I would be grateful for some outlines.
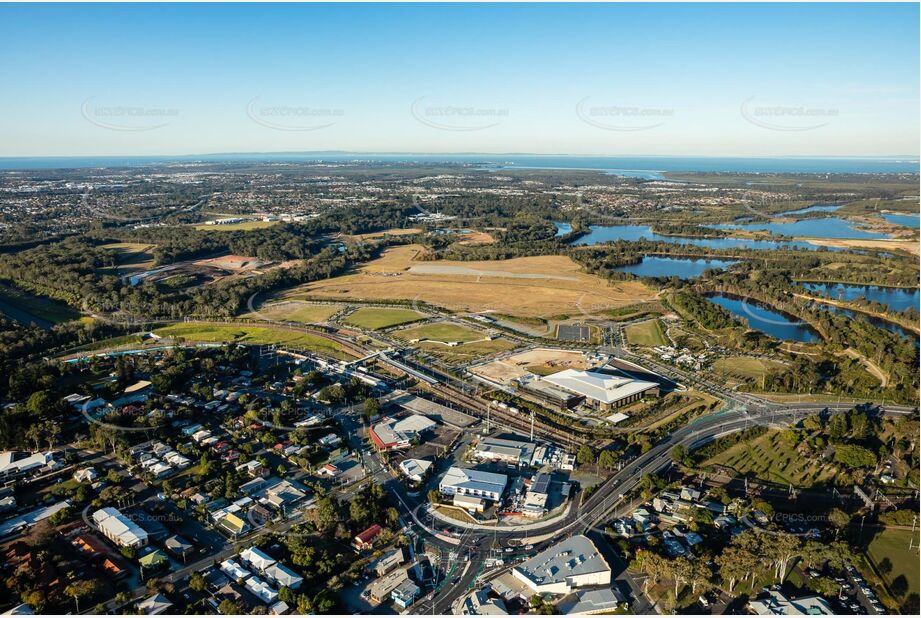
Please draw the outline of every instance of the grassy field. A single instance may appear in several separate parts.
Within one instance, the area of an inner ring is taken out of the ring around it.
[[[306,323],[323,323],[342,308],[342,305],[326,304],[314,304],[295,301],[269,304],[259,308],[259,314],[248,314],[244,317],[257,318],[261,317],[273,320],[282,320]]]
[[[451,347],[439,343],[429,342],[424,342],[417,344],[419,348],[437,357],[450,364],[467,362],[496,353],[510,350],[517,346],[512,342],[504,339],[495,339],[486,341],[477,341]]]
[[[115,254],[116,266],[101,269],[104,274],[124,275],[128,273],[152,269],[155,265],[155,260],[152,252],[157,246],[152,244],[123,242],[101,245],[102,248]]]
[[[417,321],[424,318],[422,314],[410,309],[375,307],[364,307],[358,309],[346,317],[343,322],[350,325],[369,330],[375,330]]]
[[[805,459],[789,444],[782,438],[780,431],[772,430],[749,443],[738,444],[706,461],[704,465],[718,465],[732,470],[741,475],[745,475],[774,483],[791,484],[795,487],[805,488],[831,480],[836,476],[837,469],[832,465]]]
[[[918,531],[888,528],[878,532],[867,548],[867,557],[885,580],[888,589],[901,602],[910,594],[919,594],[919,551],[918,546],[919,540]],[[891,571],[887,573],[880,567],[880,563],[887,557],[892,566]],[[913,549],[909,550],[908,545],[914,536]],[[908,590],[905,594],[897,595],[900,590]]]
[[[79,312],[64,304],[48,298],[36,296],[14,287],[0,283],[0,314],[23,324],[35,323],[38,327],[49,328],[56,324],[80,318]]]
[[[726,376],[735,377],[744,380],[753,380],[760,383],[765,376],[778,373],[786,366],[781,362],[764,359],[740,356],[720,359],[715,362],[713,366],[716,372]]]
[[[539,317],[559,315],[599,315],[608,309],[650,300],[654,297],[654,292],[642,283],[634,281],[612,282],[582,272],[578,264],[564,256],[536,256],[497,261],[436,261],[415,259],[426,250],[418,244],[388,248],[380,258],[362,266],[354,273],[299,286],[288,291],[287,298],[386,300],[416,299],[454,311],[489,311],[524,317]]]
[[[465,343],[486,338],[484,334],[473,329],[447,322],[435,322],[412,328],[402,329],[392,334],[404,340],[418,339],[422,340],[437,341],[445,343],[454,342],[460,342]]]
[[[256,220],[254,221],[246,221],[232,224],[216,225],[200,224],[194,225],[194,229],[205,231],[227,232],[234,231],[246,231],[267,228],[277,224],[277,221],[268,221]]]
[[[660,320],[651,320],[629,326],[624,329],[627,340],[630,344],[649,347],[664,346],[669,345]]]
[[[312,334],[273,326],[225,325],[219,325],[204,323],[183,323],[156,329],[155,333],[163,337],[180,338],[188,341],[207,342],[232,342],[258,345],[263,344],[277,344],[299,350],[315,352],[342,359],[353,358],[336,343]]]

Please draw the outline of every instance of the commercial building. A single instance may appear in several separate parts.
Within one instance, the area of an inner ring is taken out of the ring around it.
[[[411,606],[415,600],[421,595],[421,590],[417,584],[407,577],[406,579],[402,580],[399,584],[391,593],[391,597],[395,604],[404,610]]]
[[[581,615],[608,614],[616,612],[626,600],[618,591],[609,587],[577,591],[563,599],[557,604],[557,609],[561,614],[570,615]]]
[[[391,593],[404,581],[408,580],[408,574],[405,568],[400,568],[374,581],[370,586],[368,590],[370,600],[375,604],[379,604],[391,598]]]
[[[572,369],[568,369],[542,378],[541,380],[565,391],[584,397],[585,401],[596,407],[603,409],[614,408],[634,402],[651,395],[659,395],[659,385],[655,383],[593,371],[584,371]]]
[[[92,517],[95,524],[106,537],[120,547],[141,547],[146,545],[148,541],[148,533],[142,528],[113,507],[105,507],[94,512]]]
[[[514,568],[512,572],[515,578],[524,583],[534,594],[567,594],[580,587],[611,585],[611,569],[590,539],[583,535],[576,535],[548,548]]]
[[[756,599],[749,601],[749,608],[755,615],[834,615],[834,611],[826,600],[819,596],[807,596],[793,600],[786,596],[782,592],[773,590],[768,592],[766,597]]]
[[[49,452],[38,452],[22,457],[12,451],[4,451],[0,453],[0,478],[18,476],[30,472],[37,473],[35,472],[49,471],[61,465],[54,460],[53,453]]]
[[[453,506],[479,513],[484,511],[485,507],[484,500],[481,498],[459,494],[455,494],[453,497]]]
[[[451,467],[442,478],[439,485],[440,492],[445,495],[463,495],[483,498],[494,501],[500,500],[505,490],[507,479],[505,475],[481,471],[474,469],[465,469],[457,467]]]
[[[466,596],[461,606],[461,613],[464,615],[508,615],[508,610],[501,598],[494,598],[490,596],[491,588],[487,583],[486,587],[475,590]]]
[[[413,459],[407,459],[401,462],[400,462],[398,466],[403,475],[415,482],[421,482],[432,464],[432,462],[427,460]]]
[[[522,514],[531,518],[536,518],[541,516],[546,513],[547,509],[546,505],[549,498],[551,478],[550,474],[543,473],[535,475],[525,497],[522,507]]]
[[[379,577],[384,576],[393,569],[402,564],[405,560],[404,550],[399,547],[384,554],[367,567]]]
[[[480,440],[475,449],[473,454],[476,460],[506,463],[516,465],[529,465],[535,452],[535,443],[523,440],[505,439],[490,437],[485,437]]]
[[[415,437],[433,429],[437,426],[436,422],[422,415],[414,414],[399,420],[387,418],[372,426],[369,433],[372,440],[379,449],[385,450],[409,447]]]

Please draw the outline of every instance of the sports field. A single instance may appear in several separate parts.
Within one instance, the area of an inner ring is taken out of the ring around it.
[[[627,340],[630,344],[648,347],[665,346],[669,345],[661,323],[658,319],[628,326],[624,330]]]
[[[397,337],[406,340],[416,339],[434,341],[445,343],[456,342],[464,343],[484,339],[486,334],[464,326],[447,322],[435,322],[420,326],[403,329],[393,333]]]
[[[867,556],[884,579],[890,592],[901,602],[910,594],[919,594],[919,535],[917,530],[887,528],[877,533],[869,545],[867,551]],[[891,569],[887,570],[879,567],[887,558]],[[914,549],[909,549],[910,540]]]
[[[318,336],[294,330],[273,326],[228,325],[192,322],[172,325],[155,330],[156,335],[166,338],[181,338],[188,341],[205,342],[232,342],[259,345],[268,344],[277,344],[298,350],[316,352],[337,358],[349,360],[353,358],[336,343]]]
[[[532,317],[567,315],[596,315],[609,309],[652,299],[655,293],[642,283],[634,281],[612,282],[582,272],[578,264],[564,256],[536,256],[497,261],[446,261],[416,260],[425,249],[417,245],[388,248],[380,258],[360,267],[356,273],[299,286],[288,291],[287,298],[386,300],[416,299],[454,311],[493,311],[515,316]]]
[[[342,322],[346,324],[369,330],[376,330],[413,322],[423,319],[425,316],[411,309],[379,307],[362,307],[345,317]]]
[[[316,304],[299,301],[286,301],[279,303],[272,303],[259,307],[257,314],[249,313],[245,317],[251,318],[263,318],[271,320],[280,320],[307,323],[323,323],[342,308],[342,305],[326,304]]]

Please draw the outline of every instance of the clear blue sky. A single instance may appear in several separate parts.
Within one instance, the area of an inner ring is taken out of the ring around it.
[[[710,155],[917,155],[919,151],[919,8],[917,4],[503,5],[5,5],[0,5],[0,156],[185,154],[225,152],[345,150],[368,152],[434,152]]]

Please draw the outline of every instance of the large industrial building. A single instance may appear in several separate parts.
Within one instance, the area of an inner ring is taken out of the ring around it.
[[[517,465],[527,465],[531,462],[535,449],[535,443],[522,440],[506,439],[491,437],[483,437],[476,446],[473,454],[476,460],[506,463]]]
[[[500,500],[505,490],[507,479],[505,475],[481,471],[473,469],[465,469],[457,467],[451,467],[440,481],[439,488],[440,492],[445,495],[462,495],[476,497],[494,501]]]
[[[523,582],[536,594],[567,594],[580,587],[610,585],[611,579],[611,569],[590,539],[583,535],[576,535],[548,548],[515,567],[512,572],[517,579]]]
[[[415,437],[435,428],[437,423],[425,416],[414,414],[399,420],[386,418],[372,427],[370,431],[370,437],[378,448],[384,450],[409,447]]]
[[[622,406],[639,400],[647,396],[655,396],[659,394],[659,385],[654,382],[650,382],[593,371],[583,371],[572,369],[568,369],[542,378],[539,380],[565,392],[571,393],[582,398],[591,405],[605,410]]]

